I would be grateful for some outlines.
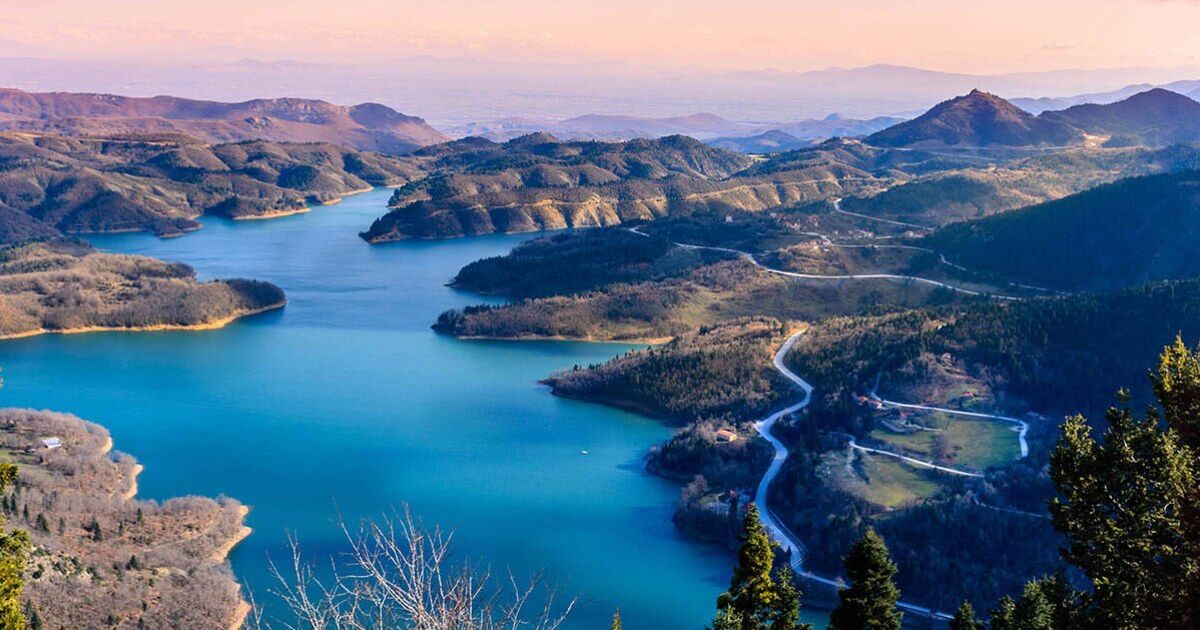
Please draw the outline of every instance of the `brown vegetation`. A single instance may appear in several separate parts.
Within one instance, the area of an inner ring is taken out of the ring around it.
[[[242,522],[247,509],[235,500],[188,497],[158,503],[133,499],[139,467],[129,455],[110,453],[111,438],[104,428],[65,414],[10,409],[0,411],[0,445],[6,458],[19,465],[18,480],[14,492],[3,499],[11,524],[29,531],[33,544],[26,576],[25,596],[45,627],[192,628],[238,628],[247,608],[225,558],[230,548],[250,532]],[[62,445],[49,450],[40,440],[50,437],[60,438]]]
[[[286,299],[281,289],[269,283],[247,280],[224,280],[199,283],[191,267],[140,256],[101,254],[82,244],[63,242],[44,242],[0,248],[0,338],[26,336],[50,332],[68,333],[95,330],[191,329],[219,327],[238,317],[283,306]]]

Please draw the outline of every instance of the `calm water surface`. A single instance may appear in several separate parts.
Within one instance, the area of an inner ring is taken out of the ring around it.
[[[350,520],[385,513],[406,503],[427,523],[455,530],[458,554],[522,574],[540,570],[582,602],[569,627],[604,628],[613,608],[620,607],[628,628],[700,628],[709,619],[715,596],[727,585],[731,555],[682,539],[670,522],[678,487],[641,470],[646,449],[668,438],[670,430],[652,420],[608,408],[554,398],[536,380],[557,369],[603,361],[629,348],[613,344],[460,341],[433,334],[427,327],[443,309],[487,301],[443,286],[464,263],[503,253],[524,238],[504,236],[370,246],[355,235],[383,211],[389,191],[377,190],[304,215],[263,222],[207,221],[202,231],[169,241],[139,234],[96,237],[93,243],[106,250],[148,255],[192,264],[203,278],[246,277],[272,281],[285,289],[291,301],[285,310],[250,318],[218,331],[48,336],[0,343],[5,382],[0,404],[65,411],[99,423],[111,430],[118,447],[143,462],[140,497],[159,499],[190,494],[234,496],[253,507],[247,523],[256,530],[231,556],[234,571],[260,602],[270,603],[267,557],[286,558],[285,533],[294,531],[311,554],[326,558],[343,547],[335,522],[339,512]]]

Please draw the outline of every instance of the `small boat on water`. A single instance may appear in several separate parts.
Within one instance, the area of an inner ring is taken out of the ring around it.
[[[582,455],[588,455],[589,453],[589,451],[585,449],[586,450],[581,450],[580,453]]]

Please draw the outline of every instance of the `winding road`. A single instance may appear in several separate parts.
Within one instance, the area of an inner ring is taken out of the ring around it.
[[[753,253],[724,247],[672,242],[675,246],[689,250],[708,250],[733,254],[747,261],[764,271],[791,278],[817,280],[873,280],[877,279],[915,282],[946,289],[971,296],[984,296],[997,299],[1013,301],[1023,299],[1019,297],[973,290],[940,281],[922,277],[897,274],[880,273],[858,274],[810,274],[783,270],[770,267],[761,263]],[[627,230],[642,237],[651,236],[637,227],[632,227]]]
[[[774,413],[755,423],[755,429],[775,448],[775,454],[756,491],[755,503],[764,527],[781,548],[790,553],[791,565],[796,574],[809,580],[837,588],[845,587],[844,581],[820,576],[803,569],[803,562],[806,556],[805,547],[793,533],[784,526],[770,507],[767,500],[771,483],[775,480],[789,454],[787,447],[772,434],[772,429],[780,419],[803,409],[811,402],[813,387],[789,369],[784,363],[786,356],[806,331],[802,330],[791,335],[774,355],[773,365],[779,372],[803,391],[805,395],[801,401]],[[897,607],[903,611],[949,621],[953,616],[906,602],[898,602]]]
[[[774,455],[756,490],[755,502],[762,524],[769,534],[789,556],[791,566],[797,575],[818,583],[837,588],[845,587],[843,580],[817,575],[802,568],[807,553],[804,545],[781,521],[770,507],[768,501],[769,489],[790,454],[787,448],[771,431],[781,419],[807,407],[811,402],[813,387],[785,365],[785,358],[806,331],[802,330],[789,336],[773,357],[774,368],[805,393],[802,400],[769,415],[754,424],[756,431],[773,446]],[[674,246],[690,250],[706,249],[736,255],[764,271],[791,278],[825,280],[858,280],[881,279],[917,282],[974,296],[984,296],[1005,300],[1020,300],[1020,297],[981,292],[926,278],[896,274],[852,274],[834,275],[808,274],[777,269],[762,264],[753,253],[724,247],[672,242]],[[1029,426],[1025,421],[1010,417],[896,402],[880,399],[872,392],[871,396],[885,406],[924,410],[1010,422],[1018,425],[1021,459],[1029,456],[1026,436]],[[897,458],[914,465],[958,476],[981,478],[982,474],[944,466],[884,450],[859,445],[853,436],[848,436],[851,449]],[[951,615],[906,602],[898,602],[897,607],[901,610],[923,616],[944,620],[952,619]],[[651,236],[635,226],[627,230],[644,238]],[[918,226],[861,215],[865,218],[914,227]],[[963,270],[938,253],[941,263]],[[829,245],[854,247],[858,245],[838,245],[823,235],[818,235]],[[936,252],[913,246],[885,246],[900,248]],[[836,211],[852,214],[841,210],[838,198],[834,203]],[[1021,287],[1043,291],[1037,287]]]

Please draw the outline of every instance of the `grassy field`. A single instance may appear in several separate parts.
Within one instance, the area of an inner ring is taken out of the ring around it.
[[[887,508],[898,508],[934,495],[940,488],[936,472],[915,468],[892,458],[864,453],[856,453],[854,462],[847,467],[844,452],[837,451],[827,454],[825,462],[826,468],[831,474],[830,482],[840,489],[877,505]]]
[[[935,429],[906,434],[896,433],[886,428],[876,428],[870,435],[872,440],[883,443],[917,457],[932,460],[939,449],[944,455],[938,463],[955,465],[979,470],[1013,461],[1019,456],[1019,443],[1012,424],[1002,422],[968,418],[939,413],[932,413],[921,420],[928,428]]]

